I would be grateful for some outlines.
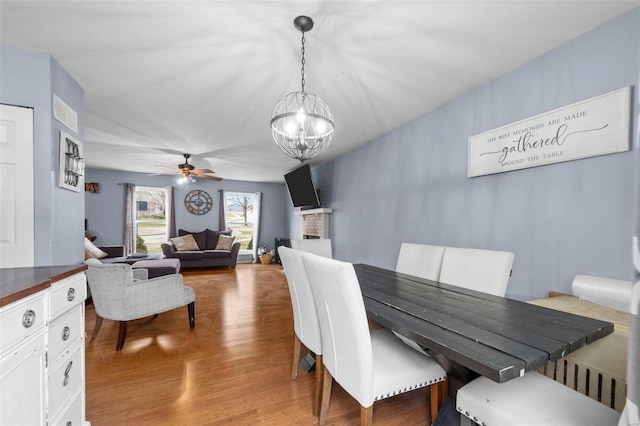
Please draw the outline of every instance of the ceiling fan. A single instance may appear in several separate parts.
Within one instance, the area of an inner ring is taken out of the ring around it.
[[[192,176],[208,179],[216,181],[222,181],[223,178],[209,175],[215,172],[209,169],[196,169],[193,165],[189,163],[190,154],[183,154],[185,161],[184,163],[178,165],[178,170],[173,169],[165,166],[156,166],[166,168],[172,170],[176,174],[182,175],[184,179],[193,179]]]

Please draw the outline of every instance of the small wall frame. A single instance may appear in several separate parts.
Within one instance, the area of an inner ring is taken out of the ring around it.
[[[80,193],[82,186],[82,177],[84,173],[84,160],[82,156],[81,144],[77,139],[64,131],[60,131],[60,155],[59,178],[59,187]]]

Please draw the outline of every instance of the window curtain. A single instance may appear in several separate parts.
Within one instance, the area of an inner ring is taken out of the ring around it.
[[[253,234],[253,253],[254,263],[258,263],[259,261],[258,253],[257,252],[259,247],[260,235],[261,209],[261,192],[255,192],[254,195],[254,204],[253,202],[254,216],[255,220]]]
[[[165,188],[167,200],[166,213],[166,221],[167,225],[168,238],[172,238],[177,236],[176,227],[175,211],[174,188],[171,186],[166,186]]]
[[[125,225],[124,234],[125,256],[135,252],[136,247],[135,228],[135,217],[136,213],[135,196],[136,188],[134,184],[126,183],[125,186],[125,212],[124,223]]]
[[[219,190],[220,197],[219,208],[219,215],[218,220],[219,218],[218,231],[222,231],[226,230],[226,224],[225,203],[226,203],[225,196],[225,191],[223,190]]]

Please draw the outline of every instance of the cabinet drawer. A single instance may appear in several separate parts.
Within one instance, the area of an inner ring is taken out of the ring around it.
[[[82,335],[82,323],[83,319],[82,312],[82,305],[78,304],[75,307],[50,323],[48,330],[49,362],[54,364],[59,356],[73,345]]]
[[[57,363],[49,372],[48,392],[49,398],[49,413],[51,418],[56,418],[60,410],[63,406],[77,390],[79,386],[83,383],[82,348],[79,344],[72,353],[62,358],[61,362]]]
[[[47,311],[47,291],[37,293],[0,309],[0,352],[5,351],[10,346],[36,333],[44,327],[48,318]]]
[[[83,403],[82,392],[78,392],[71,403],[67,408],[63,410],[62,414],[55,420],[51,424],[55,426],[79,426],[83,425]]]
[[[50,291],[50,318],[53,319],[66,310],[75,305],[82,302],[86,299],[86,279],[84,273],[79,273],[54,283],[53,284]]]

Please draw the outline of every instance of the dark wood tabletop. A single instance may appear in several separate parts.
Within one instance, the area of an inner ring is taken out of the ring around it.
[[[32,267],[10,268],[0,268],[0,307],[7,305],[28,296],[50,287],[52,283],[63,279],[74,274],[81,272],[87,269],[87,265],[82,264],[76,265],[46,266]]]
[[[380,324],[401,334],[477,373],[500,383],[522,375],[526,371],[532,371],[613,332],[614,324],[550,309],[519,301],[436,282],[363,264],[356,264],[354,267],[360,283],[368,316]]]

